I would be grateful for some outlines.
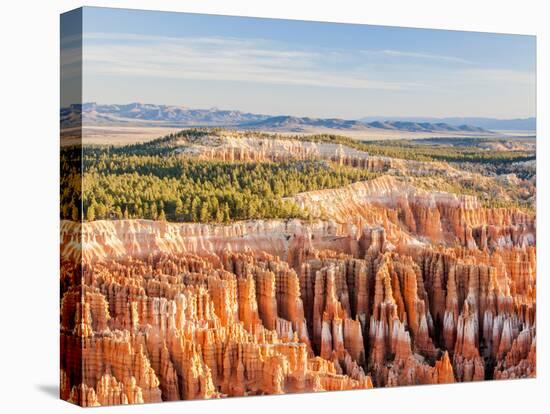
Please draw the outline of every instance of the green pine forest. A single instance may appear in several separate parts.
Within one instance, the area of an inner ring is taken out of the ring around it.
[[[309,214],[285,198],[301,192],[341,187],[354,182],[372,179],[380,175],[363,169],[342,166],[326,161],[301,161],[249,163],[240,162],[200,161],[177,155],[173,150],[184,141],[192,142],[209,131],[190,129],[145,143],[122,146],[83,146],[82,153],[76,148],[63,149],[61,155],[61,218],[78,221],[81,217],[86,220],[139,218],[177,222],[195,222],[226,223],[234,220],[286,218],[310,219]],[[276,135],[277,138],[300,139],[318,142],[334,142],[367,151],[372,154],[426,161],[441,161],[473,163],[489,171],[516,162],[535,158],[533,153],[505,151],[482,152],[471,146],[456,146],[433,143],[420,145],[407,141],[375,142],[359,141],[335,135],[295,136]],[[273,136],[254,132],[264,138]]]
[[[79,212],[79,186],[78,173],[63,173],[65,191],[61,194],[63,218],[77,219],[81,213],[86,221],[105,219],[140,218],[178,222],[203,222],[224,223],[236,220],[267,218],[294,218],[309,219],[308,214],[292,202],[282,199],[300,192],[339,187],[355,182],[370,179],[378,175],[364,170],[338,166],[322,161],[302,161],[279,163],[229,163],[191,160],[173,155],[121,155],[95,149],[92,155],[84,155],[83,161],[82,200],[83,211]],[[69,169],[69,162],[64,167]]]

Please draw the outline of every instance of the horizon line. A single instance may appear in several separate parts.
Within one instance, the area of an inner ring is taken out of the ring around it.
[[[516,120],[537,119],[536,115],[507,117],[502,117],[475,115],[446,115],[442,116],[426,115],[366,115],[359,117],[340,117],[300,115],[285,113],[287,114],[277,114],[258,112],[254,112],[246,110],[234,108],[221,108],[216,106],[204,107],[194,107],[181,104],[151,103],[153,102],[132,101],[125,103],[109,103],[93,101],[69,104],[68,106],[60,106],[60,109],[64,109],[74,105],[85,105],[89,104],[104,105],[114,105],[119,106],[136,104],[143,105],[149,105],[170,107],[174,107],[191,110],[201,110],[236,111],[245,114],[250,114],[266,116],[270,117],[285,116],[300,118],[323,119],[356,120],[360,120],[366,118],[430,118],[434,119],[455,118],[468,118],[489,119],[501,121]]]

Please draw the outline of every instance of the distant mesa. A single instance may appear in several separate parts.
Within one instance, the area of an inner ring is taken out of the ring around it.
[[[502,119],[482,117],[447,117],[443,118],[429,117],[394,117],[370,116],[359,119],[359,121],[371,124],[371,123],[376,122],[380,119],[386,119],[389,121],[407,121],[421,124],[424,123],[437,124],[441,123],[460,128],[460,130],[465,131],[472,125],[485,130],[520,131],[536,131],[536,117],[508,119]]]
[[[323,118],[297,117],[291,116],[275,116],[263,120],[240,125],[243,127],[255,129],[280,129],[299,130],[303,128],[313,127],[322,128],[346,130],[353,129],[364,129],[369,128],[369,126],[358,121],[352,120],[347,120],[332,118],[327,119]]]
[[[383,122],[377,121],[365,123],[369,126],[375,128],[401,130],[413,132],[435,132],[439,131],[450,132],[448,131],[457,132],[471,132],[490,133],[486,129],[470,125],[465,125],[455,126],[440,122],[438,123],[422,122],[400,121],[387,121]]]
[[[477,132],[485,134],[492,132],[481,128],[469,125],[453,126],[443,123],[431,123],[425,122],[421,123],[402,121],[383,121],[364,122],[353,120],[347,120],[332,118],[317,118],[284,116],[277,116],[254,122],[240,125],[241,127],[255,129],[283,130],[298,131],[306,130],[310,128],[319,128],[343,130],[357,130],[378,129],[398,131],[417,132]]]

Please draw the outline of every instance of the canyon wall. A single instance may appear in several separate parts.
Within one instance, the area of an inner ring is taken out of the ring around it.
[[[360,229],[365,225],[378,225],[386,229],[388,240],[395,245],[426,242],[443,244],[452,246],[459,245],[471,248],[490,249],[518,246],[523,247],[534,246],[536,242],[536,224],[534,216],[514,208],[484,208],[475,196],[423,190],[389,175],[368,181],[355,183],[343,188],[306,192],[290,198],[303,209],[307,209],[314,217],[320,217],[334,221],[339,229],[348,228],[351,223]]]
[[[315,160],[322,159],[336,162],[340,164],[363,168],[373,171],[384,171],[392,167],[392,159],[385,157],[371,157],[367,152],[336,143],[314,142],[301,140],[283,139],[234,136],[226,134],[227,135],[213,135],[203,136],[192,142],[184,141],[180,142],[180,146],[174,151],[178,154],[205,160],[215,160],[227,162],[262,162],[266,161],[281,162],[295,160]]]

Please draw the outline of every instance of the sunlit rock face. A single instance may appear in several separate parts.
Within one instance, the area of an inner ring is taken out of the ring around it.
[[[534,216],[513,208],[486,208],[473,196],[423,190],[391,176],[385,176],[369,181],[355,183],[342,188],[314,191],[299,194],[291,198],[301,207],[311,212],[314,217],[324,217],[333,220],[338,228],[343,229],[353,224],[359,228],[376,225],[382,226],[386,231],[387,240],[395,245],[418,243],[441,244],[452,246],[462,246],[479,250],[534,246],[536,242],[536,225]]]
[[[534,217],[516,210],[482,208],[474,197],[427,192],[384,178],[343,188],[302,194],[294,198],[305,207],[323,209],[324,218],[307,222],[296,220],[249,221],[225,225],[181,224],[140,220],[100,221],[82,224],[62,222],[61,321],[61,397],[84,406],[89,406],[351,389],[531,377],[536,375],[536,262]]]

